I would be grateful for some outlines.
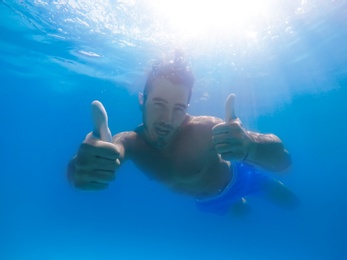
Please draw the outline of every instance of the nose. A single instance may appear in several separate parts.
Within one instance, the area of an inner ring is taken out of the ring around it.
[[[165,124],[169,125],[172,124],[173,116],[173,112],[169,109],[163,109],[161,112],[161,116],[160,121]]]

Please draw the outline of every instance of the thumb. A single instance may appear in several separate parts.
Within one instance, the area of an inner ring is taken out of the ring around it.
[[[112,136],[109,128],[108,127],[108,119],[106,111],[104,107],[101,102],[97,101],[93,101],[91,106],[92,110],[92,115],[94,126],[93,135],[98,138],[99,138],[103,141],[108,142],[112,142]]]
[[[235,109],[234,104],[235,106],[235,94],[230,94],[227,98],[225,104],[226,122],[237,119],[237,117],[235,113]]]

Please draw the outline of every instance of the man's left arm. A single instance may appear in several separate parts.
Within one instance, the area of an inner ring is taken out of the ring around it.
[[[283,170],[287,168],[291,165],[291,158],[288,152],[284,147],[282,142],[276,135],[272,134],[263,134],[247,131],[245,131],[248,136],[250,140],[249,146],[245,148],[247,152],[246,156],[243,160],[250,163],[258,165],[266,169],[273,171],[279,171]]]
[[[289,167],[291,163],[291,158],[289,154],[285,149],[281,140],[275,134],[262,134],[249,131],[244,129],[240,120],[236,115],[234,107],[235,95],[231,94],[227,98],[225,106],[226,112],[226,121],[213,127],[213,139],[216,150],[221,155],[223,159],[233,161],[245,161],[249,163],[254,164],[271,171],[280,171]]]

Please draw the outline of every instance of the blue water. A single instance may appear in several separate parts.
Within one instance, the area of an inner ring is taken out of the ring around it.
[[[175,39],[173,32],[154,26],[155,17],[144,19],[137,25],[138,17],[147,10],[140,4],[127,5],[125,1],[96,1],[82,8],[73,1],[4,1],[0,2],[0,159],[0,260],[115,259],[347,259],[347,213],[346,172],[347,122],[347,8],[346,1],[282,1],[293,6],[286,13],[258,33],[257,41],[230,38],[217,42]],[[224,99],[233,91],[237,96],[236,111],[247,129],[267,133],[274,133],[280,137],[292,155],[293,164],[286,174],[278,177],[301,198],[301,206],[294,210],[279,209],[258,198],[251,199],[252,213],[244,217],[220,216],[199,212],[192,198],[173,193],[158,183],[149,180],[129,162],[122,166],[115,182],[105,191],[88,193],[75,190],[68,185],[65,175],[67,163],[92,127],[89,104],[96,99],[102,101],[108,111],[110,127],[113,133],[132,129],[142,122],[137,103],[137,92],[142,90],[146,70],[151,62],[160,52],[173,47],[176,43],[186,48],[196,75],[196,83],[189,112],[194,115],[207,114],[224,118]],[[109,11],[101,14],[105,19],[91,19],[88,15],[102,5]],[[136,25],[141,31],[130,30]]]

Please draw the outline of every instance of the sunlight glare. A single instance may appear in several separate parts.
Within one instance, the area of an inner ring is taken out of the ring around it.
[[[194,38],[203,34],[209,33],[210,34],[233,33],[242,31],[246,34],[247,29],[258,26],[270,15],[273,5],[273,1],[269,0],[216,0],[212,1],[200,0],[179,0],[171,1],[153,0],[148,2],[152,4],[152,9],[155,14],[162,17],[163,23],[166,23],[173,30],[189,38]]]

